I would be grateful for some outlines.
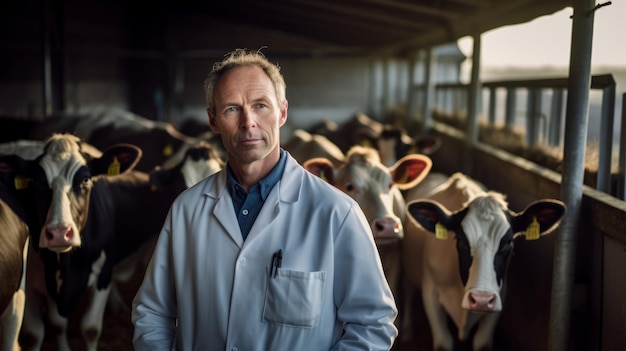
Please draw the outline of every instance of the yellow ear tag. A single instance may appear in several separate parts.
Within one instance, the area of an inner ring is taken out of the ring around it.
[[[418,149],[417,146],[413,145],[409,148],[408,154],[416,154],[418,153]]]
[[[328,183],[328,180],[326,176],[325,177],[325,173],[324,171],[320,171],[320,175],[319,177],[323,180]]]
[[[26,178],[21,176],[15,176],[14,181],[14,185],[16,190],[20,190],[28,188],[28,183]]]
[[[164,148],[163,151],[163,155],[167,157],[171,156],[174,152],[173,148],[171,144],[167,144]]]
[[[120,164],[117,159],[117,157],[114,157],[112,162],[111,163],[108,167],[107,175],[110,176],[115,176],[120,174]]]
[[[526,240],[535,240],[539,239],[540,235],[540,226],[537,220],[536,216],[533,216],[533,220],[531,224],[527,227],[525,236]]]
[[[409,177],[409,176],[408,172],[404,172],[401,179],[400,179],[394,182],[397,184],[404,184],[408,183]]]
[[[437,223],[435,226],[435,237],[438,239],[443,240],[447,240],[448,236],[448,231],[446,227],[440,223]]]
[[[361,144],[361,146],[366,147],[370,147],[371,149],[372,145],[372,142],[371,144],[370,140],[365,138],[366,139],[362,139]]]

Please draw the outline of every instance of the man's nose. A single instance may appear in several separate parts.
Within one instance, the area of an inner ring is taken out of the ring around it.
[[[255,118],[254,112],[249,108],[246,107],[242,109],[241,118],[241,126],[244,128],[249,128],[254,126],[255,125],[255,121],[254,116]]]

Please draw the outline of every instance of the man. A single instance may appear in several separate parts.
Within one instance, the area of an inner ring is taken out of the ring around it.
[[[288,105],[285,95],[285,84],[278,67],[269,63],[261,53],[237,50],[215,65],[205,85],[209,121],[212,129],[220,134],[228,156],[227,167],[181,194],[172,205],[142,284],[133,302],[134,345],[136,350],[322,350],[389,350],[398,332],[393,324],[397,311],[394,300],[384,276],[370,228],[361,210],[352,199],[303,169],[279,144],[279,128],[286,122]]]

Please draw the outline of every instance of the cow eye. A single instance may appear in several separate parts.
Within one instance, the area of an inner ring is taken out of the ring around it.
[[[349,183],[346,185],[346,189],[348,192],[352,192],[354,189],[354,188],[353,184]]]

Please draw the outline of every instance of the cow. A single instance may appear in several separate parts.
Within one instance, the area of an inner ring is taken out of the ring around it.
[[[103,151],[101,157],[85,154],[78,137],[67,134],[61,134],[50,137],[41,156],[35,160],[27,177],[34,196],[30,199],[35,205],[38,226],[30,229],[31,242],[28,260],[26,287],[26,304],[20,342],[24,350],[40,349],[46,330],[42,311],[47,311],[49,331],[53,333],[59,350],[69,350],[66,334],[68,318],[74,313],[78,301],[86,301],[80,324],[81,332],[88,350],[96,350],[114,266],[137,249],[160,229],[159,218],[164,218],[171,202],[161,200],[162,196],[152,191],[147,173],[131,171],[141,155],[141,150],[135,146],[126,144],[115,145]],[[143,218],[137,218],[143,212]]]
[[[185,145],[193,145],[202,140],[212,142],[216,141],[216,134],[210,132],[201,134],[197,137],[192,137],[181,133],[171,122],[154,121],[121,109],[107,108],[101,108],[79,115],[70,115],[58,116],[44,120],[38,128],[33,133],[30,139],[35,140],[44,140],[54,133],[70,133],[99,149],[103,149],[111,145],[121,143],[127,143],[135,145],[143,151],[142,155],[134,169],[145,172],[149,172],[155,167],[161,165]]]
[[[375,147],[379,152],[383,164],[390,166],[394,164],[399,159],[409,154],[413,154],[417,153],[427,155],[431,155],[441,147],[441,138],[427,134],[423,134],[416,137],[411,137],[401,128],[389,125],[384,125],[380,134],[375,141]]]
[[[376,243],[385,273],[387,279],[396,299],[400,300],[400,279],[401,275],[400,246],[404,235],[403,224],[405,217],[405,202],[400,190],[404,190],[415,186],[428,174],[432,166],[430,158],[424,155],[408,155],[401,159],[393,166],[389,168],[381,164],[378,154],[374,149],[359,146],[355,146],[347,152],[345,164],[335,168],[330,160],[323,158],[314,158],[304,162],[304,168],[322,178],[350,196],[358,203],[370,223],[374,239]],[[398,323],[403,317],[399,316]]]
[[[293,131],[292,136],[281,146],[286,150],[300,163],[302,164],[308,160],[314,158],[322,157],[331,161],[335,167],[345,163],[345,156],[338,146],[333,143],[324,136],[316,134],[312,134],[302,129],[297,129]]]
[[[29,233],[27,212],[20,200],[18,195],[24,182],[15,176],[20,172],[14,172],[17,158],[12,156],[0,156],[0,275],[2,283],[0,285],[0,350],[19,350],[18,337],[24,313],[25,295],[25,275]]]
[[[403,259],[408,286],[421,288],[423,304],[432,334],[433,350],[453,350],[456,343],[471,341],[474,350],[492,349],[494,332],[503,303],[506,283],[506,271],[513,249],[515,239],[523,237],[529,240],[551,233],[559,224],[565,212],[565,204],[555,199],[538,200],[519,213],[509,210],[504,194],[486,190],[462,173],[455,173],[445,182],[421,199],[407,199],[408,221],[406,225],[403,250]],[[448,326],[448,316],[458,329],[458,339],[454,338]]]
[[[354,145],[359,145],[373,148],[379,151],[381,162],[389,168],[401,158],[407,155],[416,153],[430,155],[440,148],[441,142],[440,138],[426,134],[415,137],[411,137],[403,128],[393,125],[379,122],[362,113],[356,113],[349,119],[340,125],[336,126],[324,127],[327,123],[311,127],[308,131],[312,134],[319,134],[325,136],[333,143],[338,146],[341,151],[345,153]]]
[[[202,141],[195,145],[185,148],[185,153],[181,161],[174,165],[158,166],[149,173],[149,181],[152,191],[159,196],[161,202],[169,203],[184,190],[194,185],[206,177],[218,171],[224,167],[225,163],[219,152],[212,144]],[[131,283],[131,290],[137,288],[132,284],[137,276],[142,277],[153,249],[157,236],[153,240],[147,243],[142,249],[126,259],[115,267],[114,274],[114,280],[107,307],[108,311],[115,313],[128,307],[128,302],[121,292],[119,286]],[[154,217],[155,214],[147,214],[151,217],[146,219],[154,222],[159,223],[165,218]]]
[[[50,138],[30,175],[32,186],[39,201],[41,231],[31,235],[35,254],[29,255],[27,282],[27,302],[21,339],[23,349],[39,349],[45,332],[41,311],[47,309],[50,326],[49,331],[54,332],[58,350],[69,349],[66,336],[67,320],[77,310],[77,301],[86,301],[80,327],[87,350],[95,350],[101,330],[104,311],[113,282],[123,280],[123,266],[132,267],[134,272],[145,267],[137,253],[151,253],[148,249],[158,234],[173,199],[183,190],[222,168],[224,164],[213,147],[202,142],[186,150],[186,156],[180,164],[171,169],[158,168],[150,173],[135,171],[133,167],[142,151],[134,145],[117,144],[102,152],[100,157],[82,154],[83,143],[76,136],[64,134]]]

